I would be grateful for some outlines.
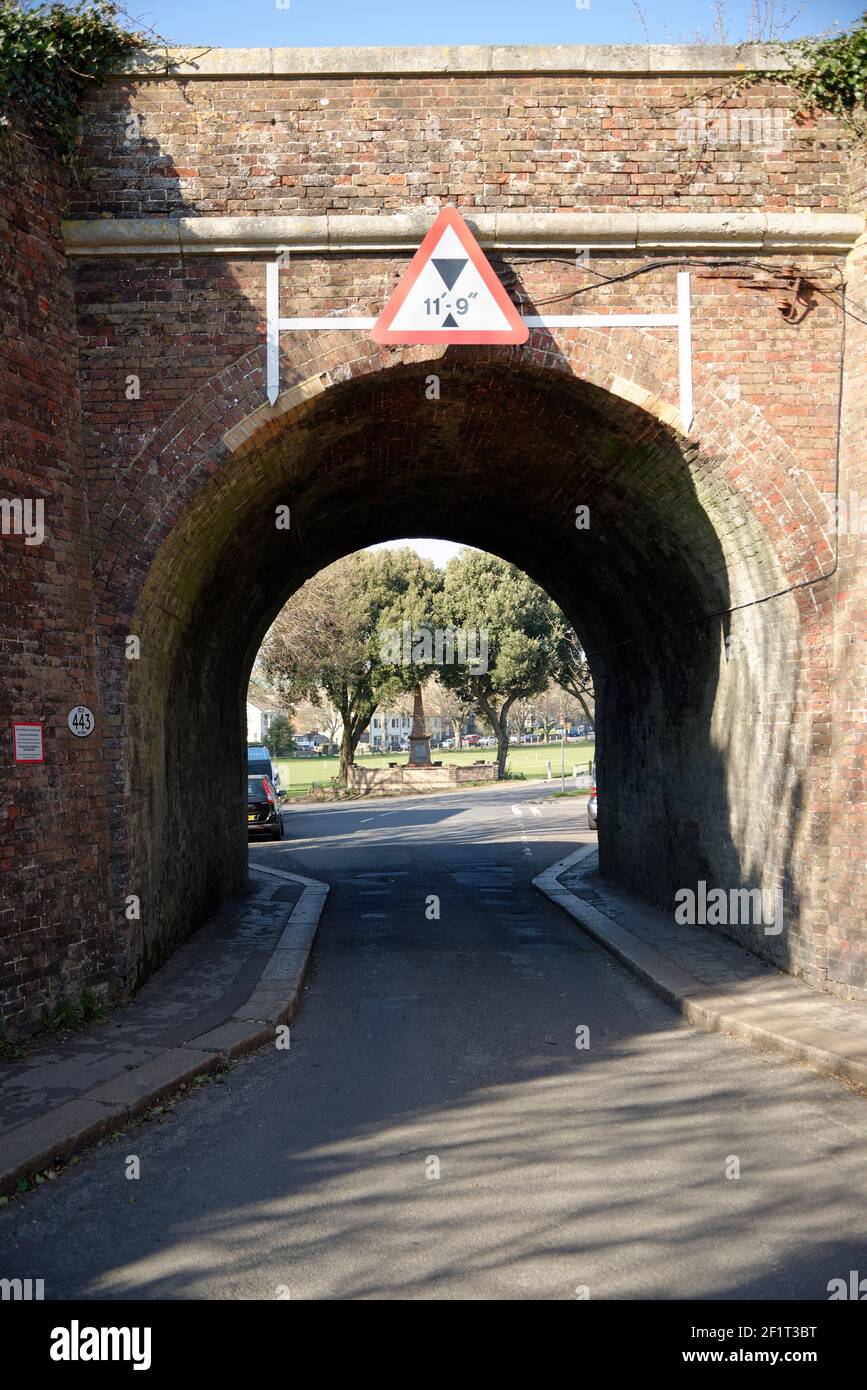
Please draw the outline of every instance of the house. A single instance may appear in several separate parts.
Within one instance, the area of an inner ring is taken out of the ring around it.
[[[265,686],[255,680],[251,680],[248,687],[246,702],[247,742],[255,744],[267,743],[267,734],[275,718],[285,713],[274,695],[269,692]]]

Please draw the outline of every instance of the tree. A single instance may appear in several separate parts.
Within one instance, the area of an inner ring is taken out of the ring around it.
[[[589,706],[593,704],[595,713],[595,701],[592,674],[580,641],[574,629],[567,622],[558,634],[553,669],[553,678],[561,688],[577,700],[589,726],[596,722]]]
[[[437,569],[410,549],[353,553],[318,573],[292,596],[266,636],[259,662],[265,675],[287,700],[307,699],[320,708],[331,706],[342,725],[338,779],[345,783],[360,738],[379,703],[414,690],[433,668],[428,653],[433,622],[433,602],[442,582]],[[336,729],[337,718],[328,722]]]
[[[406,558],[410,551],[355,552],[321,571],[296,592],[282,610],[266,636],[260,658],[261,670],[286,699],[293,701],[305,698],[321,706],[323,694],[339,714],[343,726],[338,777],[345,783],[360,738],[381,698],[396,687],[394,664],[383,658],[382,632],[386,617],[393,617],[399,597],[410,588],[412,569]]]
[[[267,735],[267,741],[271,752],[277,757],[283,757],[295,751],[296,746],[290,722],[286,715],[278,714],[271,722]]]
[[[383,681],[381,693],[404,705],[397,697],[414,696],[435,672],[437,659],[436,632],[437,601],[442,587],[442,574],[432,562],[408,547],[379,553],[387,557],[388,581],[388,596],[379,617],[380,657],[381,664],[390,668],[390,673]]]
[[[535,716],[535,700],[531,697],[524,697],[515,701],[514,705],[510,714],[510,733],[520,738],[524,733]]]
[[[457,749],[462,748],[463,726],[476,708],[475,700],[458,690],[453,690],[444,684],[438,673],[433,686],[433,707],[440,716],[451,723],[454,733],[455,745]]]
[[[440,665],[439,674],[444,684],[473,702],[488,721],[496,737],[498,776],[503,777],[509,744],[508,716],[513,704],[544,689],[551,678],[556,636],[565,619],[547,595],[520,570],[491,554],[465,550],[446,565],[440,608],[442,626],[454,634],[456,646],[468,659]],[[470,651],[476,655],[476,661],[468,660]]]

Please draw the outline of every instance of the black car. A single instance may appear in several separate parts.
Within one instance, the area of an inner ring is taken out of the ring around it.
[[[275,840],[281,840],[283,836],[282,816],[278,794],[271,781],[266,775],[248,775],[247,781],[248,797],[248,836],[254,834],[264,834]]]

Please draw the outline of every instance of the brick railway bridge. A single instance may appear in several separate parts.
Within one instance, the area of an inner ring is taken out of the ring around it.
[[[84,113],[83,169],[72,179],[22,140],[4,155],[0,217],[3,259],[0,494],[7,502],[0,594],[2,705],[0,1004],[10,1035],[26,1032],[64,994],[132,990],[246,875],[243,806],[244,691],[257,646],[281,604],[311,574],[348,551],[403,534],[433,534],[493,550],[526,569],[570,614],[590,655],[598,692],[602,867],[610,877],[670,906],[679,886],[782,888],[786,930],[739,929],[756,953],[847,999],[867,995],[865,812],[867,621],[865,391],[867,316],[864,166],[839,122],[821,112],[795,118],[783,59],[767,49],[615,49],[208,50],[137,60],[94,93]],[[279,334],[279,395],[266,400],[266,266],[279,258],[280,315],[294,319],[376,316],[440,206],[462,211],[522,313],[542,319],[522,347],[377,347],[366,327],[291,326]],[[692,335],[627,316],[677,314],[677,272],[689,271]],[[44,762],[14,762],[14,721],[44,724]],[[14,498],[44,503],[44,541],[16,532]],[[558,327],[546,315],[625,315],[618,326]],[[75,738],[66,720],[77,703],[95,712],[94,733]],[[275,528],[275,507],[291,506],[290,531]],[[579,505],[591,507],[589,531],[574,526]],[[440,401],[427,399],[430,373],[441,377]],[[738,92],[744,69],[762,76]]]

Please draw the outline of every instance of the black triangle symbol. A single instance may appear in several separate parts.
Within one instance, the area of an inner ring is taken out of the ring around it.
[[[441,326],[443,328],[459,327],[453,316],[449,313]]]
[[[442,258],[431,260],[446,285],[447,289],[451,290],[466,264],[468,258]]]

